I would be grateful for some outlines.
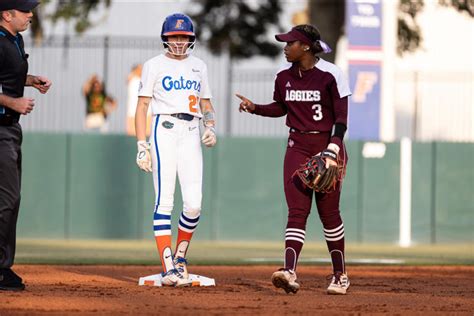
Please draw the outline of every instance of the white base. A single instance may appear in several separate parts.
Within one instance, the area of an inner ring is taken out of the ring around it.
[[[192,282],[192,286],[215,286],[215,279],[193,274],[189,274],[189,278]],[[159,274],[155,274],[155,275],[146,276],[139,279],[139,285],[141,286],[146,285],[153,286],[157,286],[161,287],[162,285],[161,280],[163,275]]]

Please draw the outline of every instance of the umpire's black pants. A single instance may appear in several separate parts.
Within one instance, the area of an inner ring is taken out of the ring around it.
[[[13,265],[15,253],[16,241],[16,228],[20,203],[21,171],[21,154],[22,132],[21,127],[17,122],[9,126],[0,126],[0,268],[9,268]]]

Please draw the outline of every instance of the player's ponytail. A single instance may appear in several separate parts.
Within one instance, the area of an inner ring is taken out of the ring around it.
[[[295,27],[296,30],[302,33],[310,40],[312,44],[310,47],[311,52],[316,55],[316,54],[323,53],[327,53],[332,52],[330,48],[325,42],[321,40],[321,36],[319,31],[315,26],[307,24],[303,24]]]

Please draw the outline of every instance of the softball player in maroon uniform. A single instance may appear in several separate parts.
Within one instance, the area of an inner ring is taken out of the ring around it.
[[[241,101],[239,110],[267,117],[279,117],[287,115],[286,124],[290,128],[287,149],[284,161],[284,187],[288,210],[288,219],[285,236],[285,258],[284,267],[272,275],[272,281],[275,286],[284,289],[287,293],[299,291],[299,285],[296,281],[296,271],[298,258],[304,244],[306,223],[311,207],[313,193],[314,194],[320,219],[324,228],[324,233],[333,266],[333,276],[327,291],[330,294],[345,294],[350,284],[346,273],[344,255],[344,227],[339,208],[341,189],[341,182],[335,191],[328,193],[318,193],[304,186],[297,176],[293,176],[295,172],[308,158],[319,153],[331,155],[336,154],[345,167],[347,160],[343,139],[347,127],[348,97],[351,94],[348,83],[340,69],[335,65],[317,57],[317,54],[330,52],[328,45],[322,41],[319,31],[313,25],[298,25],[289,32],[275,36],[278,41],[287,43],[283,51],[288,62],[292,63],[291,67],[278,73],[275,81],[274,102],[267,105],[258,105],[244,97],[237,94]],[[336,164],[336,162],[328,159],[327,164]]]

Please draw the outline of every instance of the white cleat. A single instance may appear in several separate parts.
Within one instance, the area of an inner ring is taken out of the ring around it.
[[[176,257],[173,261],[175,267],[182,276],[187,279],[189,278],[189,275],[187,269],[187,260],[184,258],[180,257]]]
[[[273,273],[272,278],[272,282],[275,287],[284,289],[286,293],[295,293],[299,290],[300,286],[296,281],[297,277],[295,272],[293,270],[289,269],[283,269],[283,268]]]
[[[328,294],[345,295],[350,285],[349,277],[345,274],[337,272],[336,274],[332,275],[332,279],[327,291]]]
[[[190,286],[192,285],[192,281],[180,274],[177,269],[172,269],[165,273],[162,273],[162,277],[161,282],[163,286],[183,287]]]

